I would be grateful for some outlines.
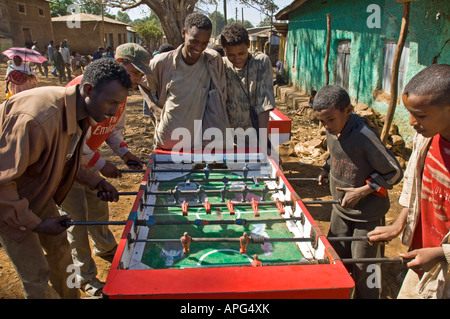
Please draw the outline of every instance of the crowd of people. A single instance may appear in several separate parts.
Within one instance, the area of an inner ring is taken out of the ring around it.
[[[80,289],[91,296],[101,296],[104,283],[97,278],[97,269],[91,254],[102,256],[114,255],[118,245],[107,226],[66,228],[64,221],[109,220],[108,202],[119,200],[118,192],[106,178],[118,178],[122,175],[115,165],[103,159],[98,149],[104,141],[130,168],[141,168],[143,163],[128,147],[123,136],[128,90],[139,88],[144,98],[144,114],[153,118],[155,126],[154,148],[169,150],[183,142],[191,148],[219,145],[236,147],[240,142],[242,131],[249,135],[244,141],[247,148],[254,140],[271,152],[267,131],[270,111],[275,108],[272,67],[268,56],[262,53],[249,53],[249,38],[247,30],[240,24],[234,23],[225,26],[220,36],[221,48],[214,48],[209,45],[212,28],[212,22],[203,14],[193,13],[187,17],[182,31],[183,43],[176,47],[165,45],[152,55],[140,45],[127,43],[115,48],[98,48],[91,63],[85,66],[75,51],[70,58],[68,41],[55,46],[51,40],[46,52],[60,81],[71,80],[66,86],[38,88],[13,93],[0,107],[0,173],[0,242],[13,263],[21,281],[26,298],[79,298],[79,290],[67,286],[67,266],[73,264],[80,269]],[[319,184],[329,182],[332,197],[342,202],[332,207],[329,237],[367,236],[371,241],[342,242],[333,240],[333,247],[341,258],[369,258],[379,255],[380,245],[404,232],[405,241],[412,249],[402,257],[412,259],[406,264],[412,273],[407,276],[399,297],[428,298],[450,298],[449,272],[450,188],[450,65],[434,64],[418,73],[407,85],[402,95],[403,103],[411,115],[410,123],[417,131],[412,157],[404,174],[395,157],[384,145],[365,120],[354,113],[348,93],[339,86],[329,85],[318,90],[311,103],[316,116],[325,128],[330,155],[319,177]],[[355,281],[355,298],[379,298],[381,289],[367,285],[368,275],[367,264],[362,263],[347,267]],[[385,225],[384,218],[390,207],[388,191],[404,179],[404,187],[400,202],[405,208],[394,225]],[[214,140],[204,138],[208,128],[219,132]],[[90,249],[89,236],[94,240],[94,253]],[[232,137],[224,133],[230,128],[235,129]],[[11,70],[21,66],[21,62],[16,60]]]

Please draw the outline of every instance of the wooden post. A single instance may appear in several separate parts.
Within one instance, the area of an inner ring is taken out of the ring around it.
[[[324,65],[325,77],[325,85],[328,85],[329,83],[329,74],[328,65],[330,48],[331,36],[331,14],[327,13],[327,35],[326,52]]]
[[[398,71],[403,48],[407,34],[409,22],[410,2],[403,2],[403,13],[401,29],[395,53],[394,57],[392,70],[391,77],[391,81],[390,98],[388,110],[386,116],[386,118],[381,135],[381,140],[385,145],[387,140],[395,111],[397,102],[398,90]]]

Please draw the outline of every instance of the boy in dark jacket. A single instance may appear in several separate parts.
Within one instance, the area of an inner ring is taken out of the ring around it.
[[[384,224],[384,216],[388,212],[390,205],[386,190],[390,189],[402,179],[403,175],[401,167],[393,154],[384,146],[379,137],[370,127],[367,120],[353,113],[353,107],[350,103],[350,99],[346,91],[339,86],[329,85],[319,90],[314,98],[313,107],[316,116],[326,129],[327,143],[330,154],[324,167],[319,176],[319,185],[328,179],[330,183],[330,190],[334,200],[341,200],[341,205],[335,204],[332,209],[328,237],[363,237],[376,226]],[[351,270],[355,283],[355,298],[379,298],[379,278],[374,282],[373,267],[368,268],[369,264],[355,264]],[[333,247],[341,258],[372,258],[377,256],[378,247],[366,241],[332,242]]]

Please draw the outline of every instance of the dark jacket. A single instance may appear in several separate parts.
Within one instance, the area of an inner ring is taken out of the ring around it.
[[[382,187],[388,190],[393,188],[394,185],[400,182],[403,176],[403,172],[401,167],[393,154],[384,146],[379,137],[370,127],[367,120],[355,114],[351,114],[347,123],[339,137],[332,135],[327,132],[327,142],[330,154],[324,169],[329,172],[330,190],[334,200],[343,199],[345,193],[341,191],[337,191],[335,187],[350,188],[364,186],[370,179],[370,185],[376,189]],[[390,205],[388,196],[382,197],[371,194],[359,201],[357,205],[352,209],[346,209],[339,205],[333,205],[336,212],[344,218],[355,221],[373,221],[377,220],[385,215],[389,209]]]

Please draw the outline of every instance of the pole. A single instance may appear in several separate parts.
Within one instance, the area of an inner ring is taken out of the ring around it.
[[[331,36],[331,14],[327,13],[327,33],[326,52],[324,64],[325,76],[325,85],[328,85],[329,83],[329,74],[328,65],[330,48]]]
[[[385,122],[383,128],[381,135],[382,144],[386,144],[396,107],[397,102],[398,88],[398,71],[401,57],[405,40],[407,35],[409,22],[410,2],[404,2],[403,5],[403,12],[402,23],[399,37],[394,57],[391,78],[390,100]]]
[[[225,25],[229,24],[227,22],[227,13],[226,0],[224,0],[223,3],[224,14],[225,24]]]

